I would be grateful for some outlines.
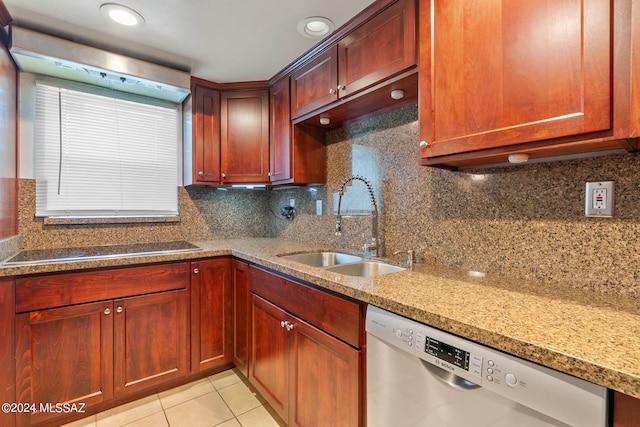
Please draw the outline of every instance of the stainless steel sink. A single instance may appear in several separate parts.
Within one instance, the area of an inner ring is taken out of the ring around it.
[[[337,252],[330,252],[318,252],[289,255],[280,255],[281,258],[300,263],[314,267],[320,267],[320,268],[363,261],[363,258],[358,256]]]
[[[363,277],[374,277],[380,275],[398,272],[406,270],[406,268],[400,267],[398,266],[377,261],[363,261],[333,266],[325,268],[325,270],[345,275]]]

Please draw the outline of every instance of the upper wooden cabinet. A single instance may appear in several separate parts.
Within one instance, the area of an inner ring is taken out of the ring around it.
[[[259,82],[232,84],[217,84],[192,77],[192,95],[182,104],[185,117],[184,185],[200,184],[205,185],[221,185],[239,183],[268,183],[269,161],[269,95],[267,83]]]
[[[272,184],[303,184],[326,183],[326,147],[324,141],[325,132],[321,129],[304,126],[292,125],[290,107],[290,89],[289,78],[287,77],[271,85],[270,101],[271,105],[270,146],[270,170],[269,177]]]
[[[193,134],[192,149],[192,157],[193,165],[191,169],[192,175],[192,183],[197,184],[217,184],[220,180],[220,92],[202,85],[192,85],[193,108],[192,117],[192,130]]]
[[[292,118],[297,118],[335,101],[363,90],[407,69],[416,64],[416,23],[415,0],[399,0],[366,21],[354,30],[300,67],[295,69],[291,76]]]
[[[629,39],[630,17],[630,2],[612,2],[608,0],[580,0],[549,2],[521,2],[449,0],[420,0],[420,164],[458,167],[505,162],[510,153],[525,153],[532,158],[567,155],[632,147],[625,141],[614,140],[631,136],[629,125],[630,60]]]
[[[269,181],[269,93],[267,89],[261,90],[221,92],[221,183],[265,183]]]

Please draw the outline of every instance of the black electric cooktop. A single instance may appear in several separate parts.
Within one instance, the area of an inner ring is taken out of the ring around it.
[[[92,259],[102,259],[135,256],[140,256],[201,251],[201,248],[186,241],[174,241],[170,242],[135,243],[129,244],[97,246],[36,250],[26,250],[20,252],[16,255],[3,263],[6,265],[35,264],[42,263],[78,261]]]

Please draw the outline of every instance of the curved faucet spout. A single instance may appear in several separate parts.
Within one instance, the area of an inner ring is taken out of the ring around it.
[[[338,205],[335,228],[335,235],[341,235],[341,201],[347,184],[355,180],[362,181],[366,186],[370,196],[372,207],[371,215],[372,217],[372,235],[371,242],[363,244],[363,250],[367,252],[371,251],[374,252],[375,256],[380,256],[380,244],[378,236],[378,213],[377,204],[373,188],[370,182],[364,177],[357,175],[352,175],[341,182],[339,189],[339,194]]]

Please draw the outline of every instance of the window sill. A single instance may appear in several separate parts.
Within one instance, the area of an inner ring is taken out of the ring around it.
[[[113,224],[139,224],[162,223],[176,223],[180,222],[180,216],[169,216],[165,217],[133,217],[111,218],[74,218],[52,217],[47,217],[43,218],[44,222],[44,225],[90,225]]]

